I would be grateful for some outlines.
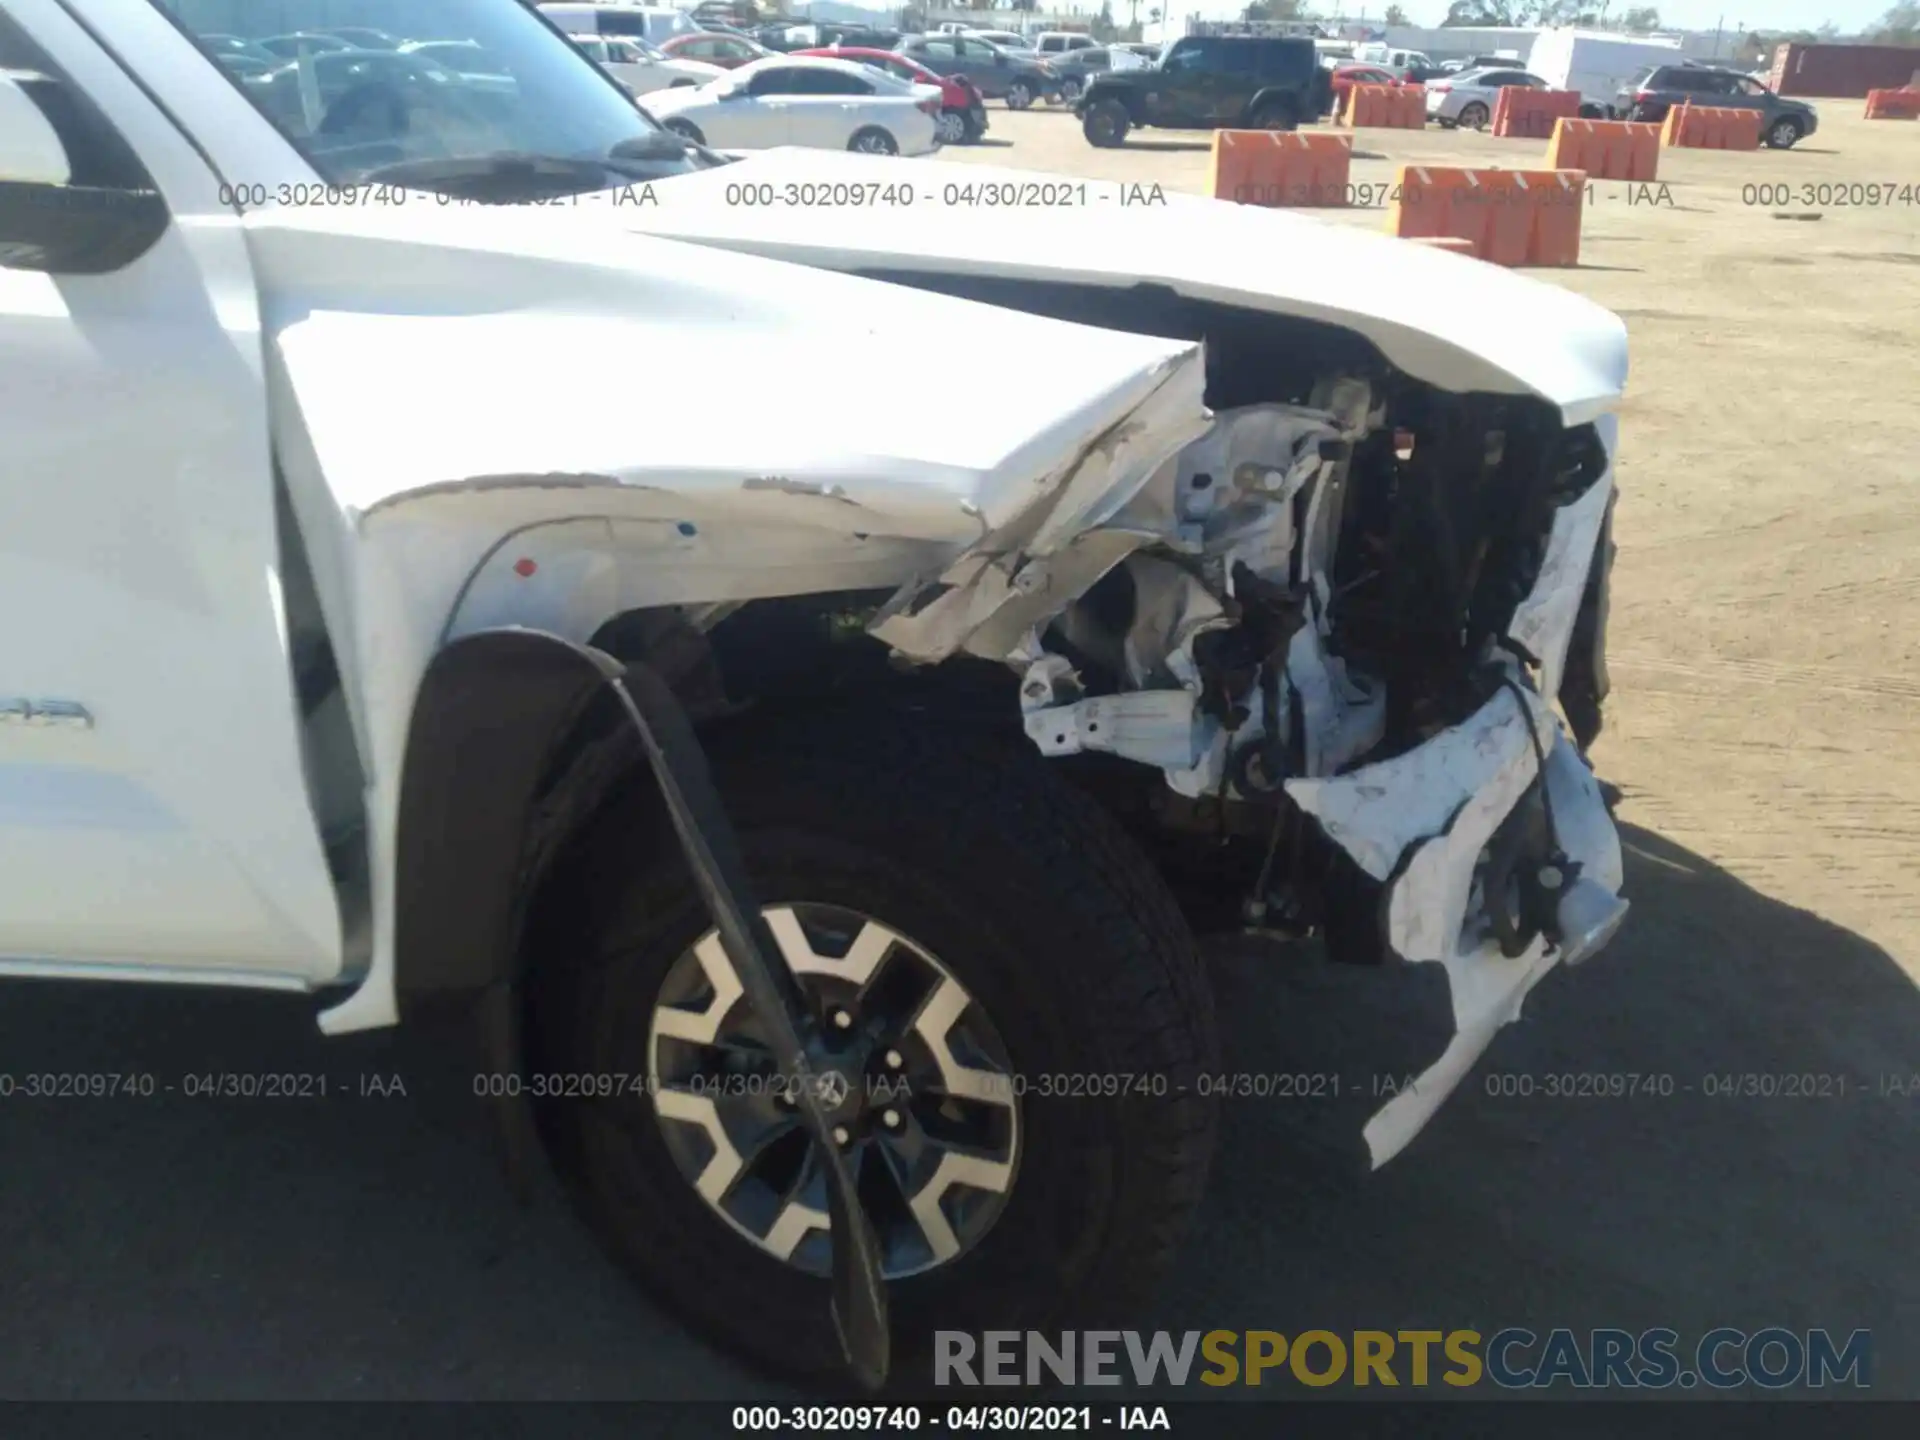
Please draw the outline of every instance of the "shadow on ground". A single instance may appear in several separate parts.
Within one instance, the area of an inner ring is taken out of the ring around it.
[[[1854,934],[1772,900],[1660,837],[1627,827],[1633,916],[1614,949],[1577,973],[1552,975],[1431,1127],[1398,1161],[1368,1177],[1353,1142],[1373,1080],[1424,1064],[1442,994],[1428,966],[1393,978],[1320,966],[1309,952],[1227,940],[1212,946],[1231,1068],[1245,1073],[1340,1075],[1340,1098],[1229,1100],[1214,1183],[1180,1269],[1143,1325],[1179,1329],[1674,1327],[1687,1342],[1716,1325],[1874,1330],[1876,1396],[1918,1396],[1915,1178],[1920,1095],[1881,1095],[1886,1078],[1920,1073],[1920,994],[1888,955]],[[152,1074],[160,1091],[148,1099],[0,1101],[0,1396],[12,1398],[781,1398],[785,1394],[696,1343],[616,1275],[550,1192],[525,1214],[513,1209],[438,1038],[381,1034],[323,1042],[304,1003],[250,996],[22,983],[0,988],[0,1071]],[[272,1071],[326,1075],[326,1099],[185,1099],[188,1074]],[[1712,1096],[1743,1076],[1837,1076],[1844,1096]],[[1635,1098],[1551,1098],[1550,1077],[1607,1073],[1644,1077]],[[407,1097],[360,1094],[363,1075],[406,1083]],[[1530,1076],[1531,1096],[1492,1094]]]

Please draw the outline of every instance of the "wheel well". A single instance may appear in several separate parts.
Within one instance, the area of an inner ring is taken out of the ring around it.
[[[398,841],[396,990],[404,1015],[437,1000],[476,994],[520,976],[525,915],[539,889],[568,867],[570,846],[614,796],[625,804],[661,804],[637,741],[613,697],[559,645],[521,633],[501,631],[467,637],[439,652],[422,683],[410,727]],[[901,668],[864,625],[889,592],[847,592],[750,602],[715,618],[668,607],[623,613],[605,621],[590,643],[618,659],[646,663],[665,678],[700,728],[721,727],[749,714],[854,705],[938,718],[943,725],[993,726],[1018,735],[1017,677],[1004,666],[964,657],[926,668]]]

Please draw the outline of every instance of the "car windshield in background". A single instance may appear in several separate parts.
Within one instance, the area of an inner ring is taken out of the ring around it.
[[[638,179],[666,178],[710,163],[662,130],[576,46],[517,0],[149,0],[182,29],[331,184],[387,182],[506,200],[609,188]]]

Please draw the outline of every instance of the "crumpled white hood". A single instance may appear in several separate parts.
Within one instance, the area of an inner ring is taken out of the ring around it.
[[[1073,177],[977,165],[784,148],[652,187],[658,203],[620,210],[632,228],[835,269],[895,268],[959,275],[1031,277],[1111,286],[1164,285],[1188,296],[1329,321],[1362,333],[1408,373],[1451,390],[1532,391],[1560,407],[1566,424],[1582,423],[1615,406],[1626,379],[1626,327],[1611,311],[1565,289],[1486,264],[1299,212],[1237,205],[1168,192],[1161,203],[1122,203],[1123,186],[1086,180],[1084,200],[1062,205],[946,203],[948,185],[979,187],[984,182],[1034,182],[1055,192],[1080,183]],[[865,204],[786,203],[783,186],[805,185],[817,196],[847,182],[913,188],[909,205],[877,196]],[[773,185],[773,207],[740,203],[737,185]]]
[[[250,227],[269,338],[330,491],[357,525],[403,499],[505,488],[606,488],[631,494],[596,502],[627,514],[664,504],[679,518],[765,517],[770,511],[825,528],[966,544],[1032,503],[1036,479],[1056,474],[1104,431],[1200,356],[1194,345],[997,312],[987,327],[974,303],[637,236],[570,209],[519,211],[450,208],[351,220],[336,212],[264,219]],[[971,345],[992,375],[992,402],[957,411],[937,390],[944,367]],[[1203,414],[1196,380],[1187,406],[1195,420]]]

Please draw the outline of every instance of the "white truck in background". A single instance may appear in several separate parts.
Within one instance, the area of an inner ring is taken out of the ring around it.
[[[1526,68],[1556,89],[1579,90],[1583,100],[1583,113],[1596,117],[1606,115],[1617,93],[1640,71],[1650,66],[1680,64],[1687,58],[1678,39],[1596,33],[1571,28],[1544,32],[1534,42]]]

